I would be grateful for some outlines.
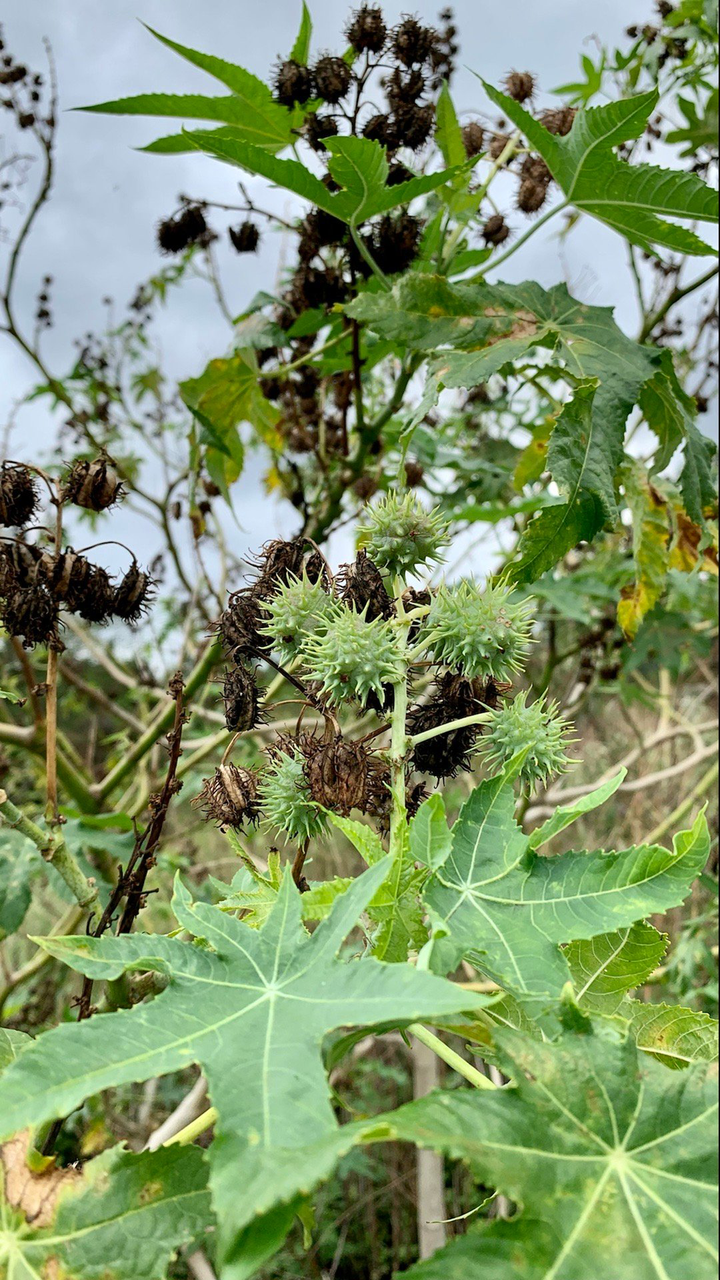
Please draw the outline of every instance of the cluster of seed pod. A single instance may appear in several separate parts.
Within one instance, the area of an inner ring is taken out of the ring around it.
[[[532,749],[523,776],[533,786],[564,766],[567,730],[554,707],[520,701],[504,706],[531,643],[531,605],[500,584],[480,588],[468,582],[435,590],[408,587],[405,577],[441,558],[448,531],[439,516],[411,494],[383,498],[372,508],[359,536],[363,544],[354,561],[332,575],[317,547],[303,538],[269,543],[258,561],[255,580],[233,595],[215,627],[230,661],[224,685],[227,728],[234,733],[251,731],[264,719],[257,669],[264,659],[287,677],[286,663],[306,705],[320,715],[324,727],[311,733],[302,728],[303,711],[295,735],[281,734],[267,750],[268,767],[260,774],[225,763],[206,781],[196,801],[219,826],[237,826],[263,818],[301,844],[326,830],[326,809],[345,816],[353,810],[372,816],[382,831],[389,825],[390,767],[386,753],[376,748],[377,732],[357,741],[342,732],[337,716],[348,707],[377,714],[385,724],[396,703],[397,690],[407,684],[411,699],[405,729],[415,740],[406,760],[406,805],[411,815],[425,797],[425,782],[413,774],[433,776],[439,781],[473,768],[480,749],[495,768],[517,752],[518,735],[527,727],[526,742]],[[481,715],[487,723],[460,724],[445,733],[435,733],[441,726]],[[436,673],[429,692],[417,682],[428,664]],[[399,638],[404,626],[411,656]]]
[[[37,644],[60,645],[61,611],[76,614],[90,624],[102,624],[114,618],[133,624],[139,622],[153,595],[153,582],[134,560],[120,581],[111,578],[107,571],[70,547],[60,551],[27,539],[23,532],[37,514],[41,504],[38,480],[33,470],[15,462],[0,466],[0,526],[18,531],[15,535],[3,535],[0,544],[0,622],[8,635],[22,639],[26,648]],[[90,461],[79,461],[68,471],[55,500],[61,504],[70,503],[95,512],[105,511],[120,498],[122,487],[112,466],[105,457]]]

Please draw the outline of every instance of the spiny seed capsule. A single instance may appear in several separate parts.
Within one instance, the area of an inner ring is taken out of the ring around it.
[[[287,837],[300,843],[323,835],[327,825],[326,818],[313,801],[304,771],[305,756],[300,744],[291,740],[278,740],[271,750],[271,764],[261,781],[262,810],[268,824],[285,832]]]
[[[38,644],[49,644],[57,641],[59,616],[57,603],[42,584],[38,583],[30,587],[14,589],[0,604],[0,621],[9,635],[23,639],[24,647],[29,649]]]
[[[227,228],[230,240],[237,253],[251,253],[257,250],[260,238],[259,228],[251,220],[246,220],[234,228]]]
[[[488,147],[488,151],[491,159],[498,160],[507,147],[510,140],[509,136],[501,132],[497,132],[492,137]]]
[[[385,91],[388,102],[394,110],[403,105],[414,105],[425,90],[425,78],[420,70],[412,70],[405,76],[397,67],[391,74],[385,85]]]
[[[74,464],[63,487],[63,498],[85,509],[99,512],[107,509],[120,499],[122,492],[122,485],[112,465],[108,459],[102,457],[91,461],[82,460]]]
[[[421,567],[440,560],[442,550],[449,542],[447,525],[438,511],[427,510],[413,493],[408,493],[400,499],[396,494],[387,494],[371,509],[366,520],[358,527],[358,535],[372,561],[391,575],[410,573]]]
[[[528,214],[536,212],[541,208],[547,199],[548,189],[547,183],[537,181],[533,178],[523,178],[518,189],[517,206],[520,211]]]
[[[281,585],[301,573],[307,542],[301,537],[287,541],[278,539],[268,542],[263,548],[261,556],[254,563],[259,572],[254,589],[258,595],[264,597],[273,593]]]
[[[530,789],[547,784],[551,777],[566,770],[573,762],[566,752],[573,740],[573,726],[562,717],[555,702],[547,704],[544,696],[527,706],[527,692],[521,692],[512,703],[485,714],[485,731],[480,743],[479,752],[486,766],[497,773],[523,749],[530,749],[519,776],[524,784]]]
[[[149,575],[140,569],[135,560],[131,565],[117,587],[114,595],[113,612],[116,616],[133,625],[138,622],[149,605],[153,592],[153,581]]]
[[[339,610],[331,628],[322,634],[311,637],[302,648],[302,654],[310,679],[317,681],[329,701],[335,706],[355,697],[363,704],[372,689],[381,697],[384,684],[399,682],[403,677],[403,667],[394,631],[390,623],[381,619],[369,623],[364,615],[343,607]]]
[[[535,76],[529,72],[523,72],[511,71],[506,78],[504,82],[505,88],[509,96],[519,103],[523,103],[528,99],[532,97],[535,87],[536,81]]]
[[[387,619],[393,615],[394,606],[384,584],[381,574],[364,549],[360,549],[353,564],[344,565],[336,578],[341,600],[359,613],[365,613],[366,620],[371,622],[378,618]]]
[[[311,582],[304,573],[302,578],[291,578],[280,585],[275,594],[267,603],[267,620],[262,629],[264,635],[270,638],[274,650],[283,664],[296,658],[311,638],[324,634],[332,625],[338,611],[337,603],[328,594],[322,581]]]
[[[387,28],[384,21],[381,8],[363,4],[360,8],[354,11],[346,29],[346,36],[351,46],[359,53],[365,52],[378,53],[382,51],[387,37]]]
[[[347,94],[353,79],[351,67],[340,57],[329,55],[325,55],[316,62],[312,72],[313,83],[316,94],[329,104],[333,105],[337,103]]]
[[[260,816],[260,805],[258,799],[258,779],[255,772],[226,763],[217,768],[213,777],[205,780],[201,791],[192,804],[204,810],[206,820],[215,822],[222,827],[240,828],[245,822],[256,823]]]
[[[260,696],[254,671],[242,665],[237,665],[226,674],[223,685],[223,698],[225,709],[226,726],[230,732],[248,732],[261,723]]]
[[[483,592],[473,582],[462,582],[454,586],[440,588],[421,627],[420,638],[433,658],[451,670],[472,678],[508,680],[518,671],[531,642],[533,601],[516,598],[512,591],[500,584],[487,586]]]
[[[312,80],[309,68],[291,59],[280,63],[275,74],[275,98],[277,102],[290,108],[297,103],[301,104],[306,102],[312,96]]]
[[[43,555],[41,571],[44,583],[55,598],[63,601],[70,611],[75,611],[80,600],[92,575],[93,565],[84,557],[68,548],[57,557],[52,557],[48,552]]]
[[[494,246],[498,246],[504,242],[510,234],[510,230],[504,218],[501,214],[493,214],[485,223],[483,227],[483,238],[485,242]]]
[[[484,128],[477,122],[470,122],[462,128],[462,139],[466,155],[471,158],[481,153],[484,146]]]
[[[304,766],[304,774],[312,799],[323,807],[345,816],[354,808],[362,809],[364,805],[369,765],[369,754],[361,744],[347,741],[338,737],[329,742],[317,742],[307,756]]]
[[[35,514],[39,505],[39,494],[34,476],[28,469],[20,465],[5,463],[0,468],[0,526],[20,528],[27,524]]]

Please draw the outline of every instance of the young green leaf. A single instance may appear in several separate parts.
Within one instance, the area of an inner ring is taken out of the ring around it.
[[[495,105],[525,134],[532,148],[540,153],[569,203],[608,224],[632,243],[651,253],[655,244],[682,253],[700,255],[716,252],[692,231],[667,220],[673,218],[714,222],[717,215],[717,195],[694,174],[622,162],[612,148],[642,136],[659,99],[656,90],[578,112],[567,137],[555,136],[518,103],[483,80],[484,89]]]
[[[290,59],[302,65],[307,65],[309,57],[313,26],[312,19],[307,4],[303,1],[300,27],[290,54]]]
[[[517,584],[530,584],[557,565],[568,552],[583,542],[591,542],[604,525],[604,514],[598,497],[581,492],[573,503],[552,506],[542,510],[526,527],[518,544],[517,558],[511,562],[504,573],[508,581]]]
[[[643,1280],[708,1280],[716,1274],[716,1089],[714,1077],[702,1066],[674,1075],[653,1060],[640,1060],[633,1042],[612,1043],[595,1035],[566,1035],[559,1045],[544,1044],[510,1032],[499,1032],[507,1071],[512,1073],[517,1087],[492,1093],[462,1090],[434,1095],[411,1104],[387,1118],[387,1135],[467,1159],[477,1180],[507,1195],[520,1208],[510,1223],[492,1224],[468,1234],[462,1243],[404,1274],[416,1280],[507,1280],[570,1280],[589,1275],[605,1280],[628,1276]]]

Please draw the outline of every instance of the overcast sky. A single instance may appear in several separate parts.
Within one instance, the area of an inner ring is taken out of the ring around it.
[[[20,277],[21,319],[31,320],[39,280],[46,271],[54,275],[53,304],[55,327],[46,337],[46,354],[53,371],[63,373],[72,358],[72,339],[104,323],[103,297],[110,295],[121,307],[139,282],[161,264],[153,239],[156,220],[173,209],[178,191],[232,202],[236,192],[234,171],[204,156],[157,157],[134,150],[165,131],[167,122],[70,112],[68,108],[143,91],[224,92],[216,83],[153,39],[142,22],[188,45],[228,58],[264,77],[279,53],[290,49],[300,17],[300,0],[104,0],[4,0],[2,16],[7,46],[34,68],[43,66],[42,37],[50,39],[57,65],[62,107],[54,194],[32,234]],[[538,73],[542,103],[555,85],[576,77],[580,53],[596,40],[619,42],[626,23],[649,21],[654,7],[646,0],[501,0],[456,0],[454,6],[462,47],[453,93],[460,112],[493,113],[472,70],[496,83],[513,67]],[[508,264],[505,278],[533,277],[547,286],[564,277],[578,298],[596,304],[615,304],[618,322],[631,333],[637,329],[637,315],[621,239],[587,218],[560,250],[556,241],[540,234]],[[208,358],[226,351],[229,335],[203,285],[194,282],[175,294],[164,313],[158,334],[164,367],[178,379],[199,374]],[[269,239],[259,258],[232,256],[223,242],[220,252],[232,310],[238,313],[276,267],[278,242]],[[21,352],[0,335],[0,429],[14,404],[33,384],[34,374]],[[314,48],[342,49],[346,7],[335,0],[314,0],[311,7],[315,24]],[[267,534],[267,506],[254,475],[243,488],[242,521],[252,541],[260,527]],[[14,440],[48,442],[53,431],[44,406],[23,408]],[[435,21],[438,7],[424,0],[413,7],[424,20]],[[395,19],[407,6],[393,2],[383,6],[389,19]],[[275,208],[284,208],[284,197],[275,194]],[[259,193],[266,186],[260,179],[250,187]]]

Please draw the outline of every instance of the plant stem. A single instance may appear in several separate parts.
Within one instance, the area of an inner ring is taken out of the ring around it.
[[[218,1112],[214,1107],[210,1107],[194,1120],[180,1130],[163,1144],[163,1146],[178,1145],[185,1145],[191,1143],[201,1134],[214,1125],[218,1118]]]
[[[391,286],[389,281],[374,259],[361,235],[360,235],[354,222],[350,221],[349,227],[352,239],[358,251],[371,269],[373,274],[380,282],[385,290],[390,290]]]
[[[412,1024],[406,1030],[411,1034],[438,1055],[443,1061],[477,1088],[487,1090],[495,1090],[499,1087],[481,1072],[470,1064],[441,1040],[420,1024]]]
[[[656,312],[646,318],[643,324],[637,341],[642,343],[649,337],[655,327],[667,314],[675,304],[707,283],[717,274],[720,269],[716,264],[694,281],[683,287],[676,286],[662,305]]]
[[[395,623],[402,659],[402,678],[393,685],[394,701],[391,722],[390,764],[391,768],[391,806],[389,852],[394,857],[401,861],[403,849],[403,836],[406,823],[406,791],[405,764],[408,747],[406,724],[408,705],[407,676],[407,645],[411,620],[406,613],[403,600],[404,582],[398,577],[395,586],[396,618]]]
[[[5,791],[0,788],[0,814],[9,826],[18,830],[35,844],[45,861],[54,866],[82,908],[90,913],[99,912],[100,907],[98,891],[95,885],[85,876],[61,835],[56,832],[46,832],[21,812],[8,797]]]
[[[441,735],[449,733],[459,729],[483,723],[486,713],[479,713],[474,715],[463,717],[430,729],[414,736],[409,741],[413,747]]]

